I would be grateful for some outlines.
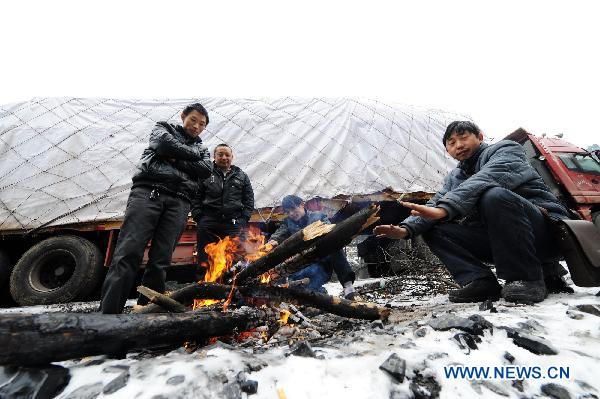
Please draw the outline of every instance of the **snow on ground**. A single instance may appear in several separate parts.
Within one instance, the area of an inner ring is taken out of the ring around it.
[[[444,294],[415,300],[403,295],[374,298],[381,303],[393,308],[388,322],[347,321],[336,316],[318,315],[324,324],[332,324],[332,334],[320,338],[318,333],[309,340],[316,357],[289,356],[289,345],[231,346],[219,343],[187,353],[182,347],[165,354],[149,353],[129,353],[125,359],[110,359],[100,356],[56,363],[70,370],[71,380],[58,398],[244,398],[342,398],[346,399],[436,397],[436,389],[440,398],[544,397],[543,391],[561,394],[560,387],[564,388],[571,398],[600,398],[600,384],[598,368],[600,361],[600,316],[578,310],[575,306],[585,304],[600,305],[597,288],[575,287],[575,294],[552,294],[542,303],[530,306],[511,304],[501,300],[493,304],[495,312],[480,309],[480,304],[450,304]],[[446,377],[444,366],[461,365],[489,367],[517,365],[540,367],[541,378],[523,378],[520,383],[513,380],[474,380]],[[484,330],[475,349],[470,349],[465,340],[476,337],[459,330],[437,331],[427,324],[433,318],[439,320],[450,315],[466,318],[478,314],[493,324],[493,328]],[[522,335],[542,339],[559,353],[553,355],[537,355],[524,348],[517,346],[502,327],[511,327]],[[378,367],[393,353],[406,361],[406,377],[401,383]],[[1,310],[1,313],[53,311],[63,311],[60,306]],[[250,396],[240,391],[240,383],[247,380],[258,381],[258,392]],[[569,372],[568,378],[552,379],[545,375],[549,367],[561,367]],[[97,307],[97,303],[70,305],[69,310],[92,311]],[[339,284],[331,283],[327,287],[331,294],[339,294]],[[379,281],[371,279],[360,283],[371,283]],[[558,384],[558,388],[546,384]]]

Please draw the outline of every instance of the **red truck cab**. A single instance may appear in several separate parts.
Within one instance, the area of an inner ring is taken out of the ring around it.
[[[552,138],[536,136],[522,129],[518,129],[505,138],[522,144],[531,163],[541,176],[546,184],[552,191],[565,205],[578,214],[580,218],[594,222],[599,229],[600,217],[600,163],[598,159],[598,152],[589,152],[566,141],[559,137]]]

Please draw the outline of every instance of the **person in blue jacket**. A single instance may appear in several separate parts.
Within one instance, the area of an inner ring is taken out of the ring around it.
[[[501,296],[508,301],[518,303],[534,303],[543,301],[548,294],[546,284],[563,284],[563,291],[569,291],[560,275],[566,273],[556,261],[561,257],[553,232],[553,219],[569,219],[569,213],[544,183],[537,171],[529,164],[522,146],[507,139],[490,145],[483,142],[483,135],[478,126],[469,121],[455,121],[448,126],[443,137],[443,143],[448,153],[459,162],[445,179],[443,186],[425,205],[401,202],[403,206],[411,209],[411,215],[398,225],[380,225],[373,230],[376,235],[399,239],[404,239],[422,235],[432,252],[436,254],[462,288],[449,292],[449,300],[453,302],[477,302],[489,299],[496,300]],[[503,288],[486,263],[495,264],[497,277],[506,281]]]
[[[290,280],[298,280],[309,277],[310,281],[308,288],[318,292],[327,293],[323,285],[329,281],[334,270],[341,285],[343,286],[343,294],[346,299],[353,300],[359,300],[361,299],[356,292],[353,283],[355,279],[355,275],[348,262],[344,251],[340,249],[314,263],[307,266],[298,272],[290,275]],[[276,246],[298,231],[315,222],[320,221],[326,224],[330,224],[330,222],[325,214],[320,212],[306,211],[303,199],[295,195],[288,195],[282,199],[282,207],[287,216],[277,230],[271,236],[268,244]]]

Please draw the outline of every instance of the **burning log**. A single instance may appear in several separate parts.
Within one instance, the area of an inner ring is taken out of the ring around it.
[[[262,285],[233,287],[234,296],[240,296],[246,299],[257,300],[262,300],[272,303],[284,302],[314,307],[342,317],[370,320],[385,319],[389,316],[390,310],[370,303],[355,302],[340,298],[307,290]],[[171,298],[183,303],[190,303],[195,299],[201,298],[220,299],[226,299],[232,291],[232,286],[213,283],[199,283],[189,285],[171,294]],[[159,306],[150,304],[138,310],[139,313],[152,313],[162,311]]]
[[[377,213],[380,207],[373,205],[369,207],[365,208],[338,224],[328,233],[319,238],[311,247],[304,251],[295,255],[274,268],[273,274],[279,276],[286,276],[294,273],[300,270],[306,265],[314,262],[330,254],[343,248],[352,241],[352,239],[367,227],[379,220]]]
[[[0,364],[27,365],[43,364],[75,358],[103,354],[118,354],[137,349],[176,346],[187,340],[199,340],[229,334],[235,331],[245,331],[270,321],[274,322],[280,316],[267,309],[252,309],[244,308],[229,313],[203,312],[190,312],[174,314],[124,314],[118,315],[65,313],[5,315],[0,315]]]
[[[329,232],[335,225],[329,224],[325,224],[321,221],[317,221],[300,230],[288,238],[263,256],[253,261],[236,276],[237,281],[242,282],[253,277],[256,277],[273,268],[290,257],[307,248],[319,237]],[[227,276],[226,281],[232,276]]]
[[[336,225],[322,225],[327,227],[313,236],[310,240],[300,242],[299,232],[291,236],[278,246],[272,252],[253,262],[237,274],[236,280],[242,284],[272,269],[291,257],[295,259],[284,268],[280,268],[276,274],[283,275],[291,274],[290,270],[298,271],[305,265],[324,257],[342,248],[351,242],[354,237],[367,227],[379,220],[377,216],[378,206],[373,205],[363,209]],[[279,248],[284,248],[275,255],[273,255]],[[302,230],[302,237],[304,237],[304,230]]]

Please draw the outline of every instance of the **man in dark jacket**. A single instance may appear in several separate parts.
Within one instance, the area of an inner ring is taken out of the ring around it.
[[[254,195],[249,176],[238,167],[232,164],[233,158],[233,151],[228,145],[223,143],[216,146],[214,150],[214,166],[211,175],[200,182],[198,191],[192,205],[192,215],[198,226],[197,233],[197,242],[198,262],[200,267],[196,278],[200,280],[207,267],[208,256],[204,250],[205,246],[227,236],[238,236],[249,220],[254,208]]]
[[[196,192],[199,180],[210,175],[212,168],[209,153],[199,137],[209,121],[207,110],[200,104],[196,103],[186,107],[181,114],[183,125],[173,125],[166,122],[158,122],[150,134],[149,147],[144,150],[137,172],[132,178],[133,182],[111,265],[103,285],[100,309],[103,313],[121,313],[132,288],[148,242],[152,240],[148,262],[142,280],[142,284],[159,292],[165,292],[165,273],[164,268],[170,265],[172,255],[180,235],[185,227],[190,207],[190,203]],[[147,304],[147,298],[140,296],[137,304]]]
[[[354,288],[353,283],[355,279],[355,275],[348,262],[343,250],[339,250],[326,257],[308,266],[296,273],[290,275],[290,280],[299,280],[305,278],[310,278],[308,288],[318,292],[327,293],[323,285],[329,281],[334,270],[344,290],[344,298],[352,300],[360,300]],[[326,224],[330,224],[330,222],[325,214],[318,212],[307,211],[303,200],[299,197],[295,195],[289,195],[283,198],[282,203],[283,210],[287,213],[287,217],[276,231],[271,236],[268,244],[276,246],[298,231],[315,222],[320,221]]]
[[[433,253],[437,255],[462,288],[449,292],[451,302],[476,302],[488,299],[497,300],[501,295],[508,301],[519,303],[533,303],[542,301],[548,294],[544,279],[559,279],[564,270],[556,269],[560,256],[553,234],[552,219],[565,219],[569,217],[567,210],[550,191],[528,161],[522,146],[512,141],[504,140],[492,145],[483,143],[483,134],[473,122],[457,120],[448,126],[443,139],[447,152],[460,163],[446,178],[442,189],[425,205],[402,202],[403,206],[410,208],[412,215],[397,226],[384,225],[374,228],[375,234],[398,239],[409,238],[422,234]],[[494,275],[484,263],[495,263],[497,277],[507,281],[503,289]],[[551,266],[555,270],[545,269],[543,265]]]

